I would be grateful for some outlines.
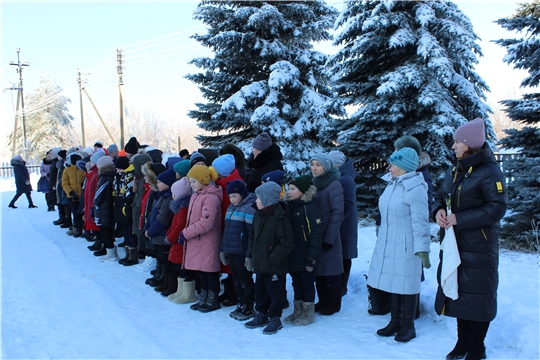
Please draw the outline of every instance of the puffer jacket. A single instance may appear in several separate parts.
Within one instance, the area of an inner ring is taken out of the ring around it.
[[[93,217],[92,216],[94,204],[94,200],[95,194],[97,190],[99,178],[97,166],[94,165],[85,175],[86,177],[84,193],[84,214],[85,218],[84,225],[84,229],[90,231],[97,231],[101,229],[97,226]]]
[[[219,253],[222,231],[222,224],[221,203],[223,199],[223,192],[220,187],[210,184],[203,189],[192,194],[190,201],[186,226],[182,232],[186,240],[184,244],[184,260],[183,265],[186,269],[207,272],[219,272],[221,265],[219,257]]]
[[[113,183],[116,172],[114,165],[107,165],[98,170],[99,177],[98,184],[94,199],[95,217],[95,223],[99,226],[114,227],[115,223],[114,219],[113,202]]]
[[[237,206],[230,204],[225,215],[225,223],[224,232],[221,243],[221,251],[222,251],[228,254],[234,254],[246,256],[248,255],[248,247],[252,233],[252,226],[254,215],[256,211],[253,205],[256,200],[256,194],[248,193]]]
[[[249,247],[250,256],[253,261],[253,272],[257,274],[276,274],[285,276],[287,272],[289,256],[294,246],[294,235],[289,218],[286,204],[282,202],[278,203],[262,210],[257,210],[255,214],[252,227],[253,231],[252,241]]]
[[[316,190],[312,185],[300,199],[288,201],[289,217],[294,235],[294,244],[293,249],[289,257],[288,271],[304,271],[307,258],[318,261],[321,252],[322,232],[322,223],[319,209],[312,201],[314,195]]]
[[[166,189],[166,190],[155,193],[155,200],[152,206],[150,213],[147,218],[144,228],[153,244],[158,245],[168,245],[165,241],[165,236],[172,222],[173,214],[169,207],[170,203],[172,200],[172,193],[170,188]]]
[[[183,254],[183,246],[179,244],[178,239],[179,239],[179,235],[185,227],[187,220],[187,215],[191,194],[187,194],[182,196],[178,199],[171,201],[170,208],[174,215],[171,226],[170,227],[166,234],[166,239],[171,245],[168,260],[175,264],[182,264]]]
[[[144,174],[142,172],[142,166],[146,163],[152,161],[151,157],[145,154],[137,154],[130,160],[134,167],[134,174],[135,174],[133,186],[132,214],[132,219],[133,223],[132,228],[132,233],[138,236],[144,235],[142,231],[143,225],[140,220],[141,216],[141,212],[142,200],[145,193],[145,187],[144,185],[146,182],[144,178]]]
[[[72,191],[80,198],[82,194],[82,185],[85,179],[85,172],[78,168],[74,163],[65,167],[62,176],[62,187],[65,193],[68,198],[72,198],[71,193]],[[70,154],[73,156],[74,154]]]
[[[444,295],[440,286],[440,274],[442,263],[438,266],[437,279],[439,283],[435,304],[435,309],[438,314],[474,321],[490,321],[495,318],[497,310],[498,267],[499,259],[499,246],[498,242],[500,223],[507,209],[507,194],[504,184],[504,177],[489,147],[486,142],[480,152],[468,156],[449,169],[436,195],[433,210],[433,217],[441,209],[446,209],[446,200],[450,194],[452,212],[456,215],[457,223],[454,227],[461,264],[458,268],[458,299],[454,301]]]
[[[372,287],[389,293],[400,294],[418,294],[420,290],[422,269],[422,263],[416,252],[430,252],[430,233],[427,192],[427,186],[421,173],[415,172],[410,172],[393,179],[389,172],[382,178],[389,183],[379,199],[379,209],[381,216],[381,223],[375,247],[370,264],[367,283]]]
[[[315,197],[315,202],[321,213],[322,227],[322,242],[333,245],[328,251],[322,250],[320,257],[315,269],[317,276],[334,276],[339,275],[344,272],[340,229],[344,216],[344,204],[343,189],[338,180],[340,177],[339,169],[333,168],[323,174],[313,178],[313,184],[317,189],[317,193]]]
[[[222,211],[222,224],[224,227],[225,223],[225,215],[227,212],[228,208],[230,204],[230,200],[228,194],[226,190],[226,186],[228,182],[233,182],[231,181],[238,180],[243,181],[237,169],[235,168],[232,173],[228,176],[223,178],[221,178],[215,181],[216,185],[220,186],[221,187],[223,192]]]
[[[260,185],[262,176],[269,172],[276,170],[284,170],[281,161],[283,157],[280,148],[277,144],[272,144],[268,149],[263,151],[255,158],[254,158],[252,153],[248,160],[248,174],[246,178],[246,183],[248,192],[254,193],[256,188]]]
[[[12,165],[15,178],[16,188],[18,193],[28,193],[32,191],[32,186],[31,186],[29,173],[25,162],[21,160],[17,160],[11,159],[11,165]]]
[[[358,239],[358,216],[356,196],[356,188],[355,179],[357,175],[351,159],[347,159],[345,163],[339,168],[340,174],[339,181],[343,188],[344,206],[344,217],[340,229],[340,234],[342,246],[343,258],[346,259],[353,259],[358,257],[358,249],[357,245]]]

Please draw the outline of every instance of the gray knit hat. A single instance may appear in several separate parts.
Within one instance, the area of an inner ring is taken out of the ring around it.
[[[255,195],[259,198],[261,202],[265,207],[273,205],[279,203],[282,188],[272,180],[261,185],[255,189]]]
[[[346,162],[346,157],[343,152],[335,150],[329,152],[328,155],[332,161],[334,167],[339,168]]]
[[[310,163],[314,160],[320,162],[326,172],[327,172],[334,167],[333,163],[331,159],[327,154],[322,153],[316,155],[311,158]]]
[[[253,140],[252,147],[258,150],[263,151],[267,150],[272,144],[272,140],[270,136],[265,132],[264,132],[260,134]]]
[[[422,148],[418,140],[414,137],[409,135],[405,135],[395,140],[394,145],[395,149],[398,150],[407,147],[414,149],[417,153],[419,156],[422,152]]]

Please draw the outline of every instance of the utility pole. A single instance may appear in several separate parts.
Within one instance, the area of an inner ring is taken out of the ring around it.
[[[23,85],[23,79],[22,74],[23,66],[30,66],[30,62],[21,63],[20,58],[20,48],[16,48],[17,54],[17,63],[13,62],[10,62],[10,66],[11,65],[17,66],[17,71],[19,75],[19,82],[17,90],[18,90],[18,99],[17,103],[18,105],[20,98],[21,110],[21,114],[23,130],[23,147],[24,157],[26,161],[28,161],[27,154],[27,145],[26,132],[25,117],[24,108]],[[16,133],[14,132],[13,136],[16,137]],[[17,114],[18,114],[18,108],[19,108],[17,104]],[[15,152],[15,146],[12,151]],[[17,121],[15,125],[17,127]]]
[[[85,135],[84,122],[83,107],[82,92],[83,88],[82,84],[83,84],[81,73],[78,68],[78,74],[77,81],[79,85],[80,105],[81,128],[82,142],[83,149],[85,146]]]
[[[120,112],[120,141],[119,148],[123,150],[124,144],[124,111],[123,88],[123,77],[122,54],[122,50],[117,48],[117,69],[119,81],[119,90]]]

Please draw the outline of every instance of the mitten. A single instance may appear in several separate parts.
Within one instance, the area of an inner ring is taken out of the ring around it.
[[[180,233],[178,241],[179,244],[183,246],[186,240],[185,235],[184,237],[183,233]]]
[[[71,199],[74,201],[79,201],[79,196],[73,191],[71,191],[69,195],[70,195]]]
[[[428,269],[432,266],[431,265],[429,258],[429,254],[426,252],[418,252],[414,255],[417,255],[421,260],[424,268]]]
[[[229,261],[228,256],[226,253],[222,252],[220,252],[219,256],[222,264],[224,265],[228,265]]]
[[[314,259],[308,258],[307,257],[305,264],[306,271],[311,272],[314,270],[315,265],[316,261]]]
[[[252,270],[253,272],[253,263],[252,258],[248,257],[246,257],[245,260],[245,266],[247,270],[251,272]]]
[[[324,242],[323,241],[322,246],[324,250],[325,251],[329,251],[333,246],[333,244],[328,243]]]

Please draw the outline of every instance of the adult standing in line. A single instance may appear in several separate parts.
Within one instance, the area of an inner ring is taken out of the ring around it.
[[[344,203],[343,188],[339,182],[340,174],[339,170],[333,167],[333,163],[327,154],[317,154],[309,161],[313,178],[312,182],[317,189],[316,204],[320,211],[322,224],[322,249],[319,260],[315,266],[316,276],[316,288],[319,301],[315,305],[315,311],[323,315],[331,315],[340,311],[341,307],[341,275],[343,271],[343,261],[342,246],[340,236],[340,229],[344,216]]]
[[[145,184],[148,186],[143,173],[142,168],[145,163],[152,161],[151,156],[144,154],[138,154],[132,157],[131,162],[134,167],[134,173],[135,177],[133,183],[133,189],[134,195],[132,205],[132,233],[138,237],[138,259],[144,259],[146,254],[145,249],[145,238],[142,230],[143,224],[141,224],[141,210],[143,197],[146,191]]]
[[[58,157],[58,153],[63,149],[60,147],[56,147],[51,149],[51,163],[49,177],[49,195],[51,198],[54,205],[58,205],[58,212],[59,218],[52,223],[55,225],[61,225],[64,220],[64,210],[62,205],[58,201],[57,192],[56,188],[58,179],[58,169],[57,165],[59,160]]]
[[[394,340],[401,342],[407,342],[416,337],[414,322],[417,304],[417,298],[420,291],[422,266],[430,268],[429,256],[430,238],[430,232],[427,193],[427,185],[424,180],[422,174],[416,172],[418,165],[418,156],[415,150],[407,147],[391,154],[389,161],[391,165],[387,174],[382,178],[389,183],[379,199],[379,209],[381,216],[381,224],[370,264],[367,282],[371,287],[390,293],[391,303],[391,320],[387,326],[377,331],[377,335],[389,337],[397,333]]]
[[[54,206],[56,203],[56,196],[51,196],[49,190],[50,189],[49,182],[52,162],[51,155],[52,150],[49,150],[47,153],[40,166],[40,173],[41,177],[38,183],[38,192],[42,192],[45,193],[45,197],[47,205],[47,211],[55,211]]]
[[[255,138],[252,144],[253,150],[248,159],[248,166],[249,170],[246,179],[246,183],[248,192],[254,193],[256,188],[261,185],[261,179],[264,174],[276,170],[284,170],[281,161],[283,157],[280,149],[278,145],[273,143],[271,138],[265,131]]]
[[[28,200],[29,208],[38,208],[34,204],[31,197],[32,187],[30,182],[30,178],[26,163],[20,155],[16,155],[11,161],[15,178],[16,188],[16,193],[14,197],[9,204],[9,208],[16,208],[15,203],[22,194],[25,194]]]
[[[125,153],[127,158],[130,159],[135,155],[136,155],[141,147],[140,143],[137,141],[136,137],[131,137],[125,145],[124,148]]]
[[[343,263],[344,271],[341,277],[341,296],[347,295],[347,288],[353,259],[358,257],[358,215],[356,195],[356,188],[355,179],[357,175],[351,159],[347,159],[343,152],[339,151],[332,151],[328,154],[331,159],[334,167],[338,169],[340,173],[339,181],[343,188],[344,204],[344,217],[340,228],[340,232],[343,256]]]
[[[497,309],[498,265],[499,247],[498,241],[500,222],[507,209],[507,195],[504,185],[504,177],[485,138],[484,119],[476,119],[459,127],[454,134],[455,141],[452,147],[457,157],[457,164],[449,169],[437,193],[433,207],[436,220],[443,230],[454,227],[458,251],[461,262],[457,269],[458,297],[454,300],[445,296],[440,284],[442,264],[439,264],[437,275],[439,285],[435,302],[435,309],[438,314],[443,314],[457,319],[458,340],[453,350],[447,355],[446,359],[461,359],[466,355],[467,360],[485,359],[486,355],[484,341],[490,322],[495,318]],[[446,211],[446,201],[450,196],[451,214]]]

